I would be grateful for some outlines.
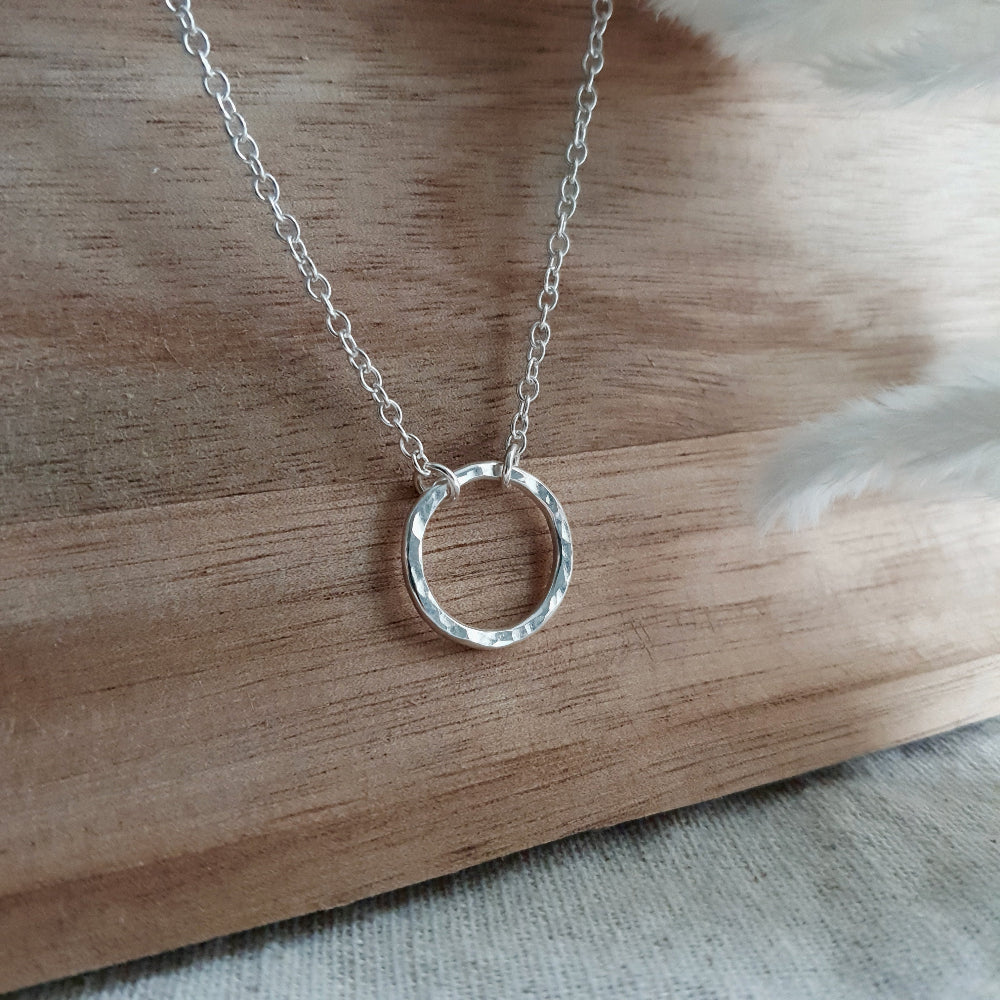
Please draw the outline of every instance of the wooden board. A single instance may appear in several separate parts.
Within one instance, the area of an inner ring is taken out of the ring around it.
[[[0,989],[31,983],[363,897],[566,835],[762,783],[1000,712],[999,518],[990,504],[855,503],[807,534],[756,537],[742,497],[782,428],[913,373],[937,352],[994,331],[1000,207],[993,192],[995,114],[969,100],[931,108],[859,109],[786,70],[738,67],[674,26],[624,4],[609,29],[605,74],[526,465],[558,493],[573,525],[577,561],[568,600],[531,643],[497,654],[458,649],[425,629],[403,593],[397,550],[412,491],[402,464],[274,239],[162,9],[17,0],[7,10],[0,91],[6,127],[0,177],[3,248],[0,541]],[[496,455],[505,432],[535,296],[588,17],[583,3],[366,2],[278,4],[216,0],[195,9],[309,244],[432,459],[455,465]],[[529,607],[545,577],[546,529],[526,507],[485,491],[435,524],[432,582],[451,610],[479,623]]]

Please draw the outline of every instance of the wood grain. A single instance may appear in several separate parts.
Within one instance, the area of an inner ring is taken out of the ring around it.
[[[526,465],[557,492],[572,522],[577,560],[568,600],[534,641],[498,654],[459,649],[429,633],[407,603],[398,566],[399,533],[412,497],[406,474],[254,203],[163,12],[155,7],[17,0],[9,6],[0,82],[6,141],[0,172],[3,371],[0,527],[0,988],[12,988],[370,895],[575,832],[702,800],[1000,712],[999,521],[987,503],[850,505],[805,535],[756,537],[742,497],[782,428],[913,373],[934,354],[989,333],[1000,304],[992,267],[1000,252],[1000,204],[991,190],[996,111],[968,100],[944,108],[858,109],[788,70],[737,66],[676,26],[623,6],[608,31],[607,64]],[[455,465],[496,455],[506,427],[536,291],[587,18],[580,3],[306,2],[288,6],[215,0],[199,18],[316,257],[433,458]],[[545,578],[545,527],[525,506],[489,494],[440,512],[432,579],[450,608],[484,624],[528,607]]]

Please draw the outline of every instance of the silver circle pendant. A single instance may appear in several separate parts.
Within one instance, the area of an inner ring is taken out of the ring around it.
[[[537,478],[515,467],[511,471],[510,482],[528,492],[545,511],[555,549],[555,563],[549,588],[539,607],[525,619],[508,629],[484,630],[462,624],[445,611],[431,593],[424,569],[422,545],[429,519],[448,495],[448,484],[441,481],[425,491],[411,510],[404,535],[402,555],[407,588],[420,614],[438,631],[459,643],[478,648],[501,648],[523,640],[541,628],[552,616],[564,598],[572,571],[572,544],[569,526],[563,510],[553,493]],[[502,462],[486,462],[464,466],[453,473],[459,486],[480,478],[501,480]]]

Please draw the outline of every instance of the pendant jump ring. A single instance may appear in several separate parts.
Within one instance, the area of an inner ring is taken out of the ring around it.
[[[460,492],[460,484],[454,472],[445,465],[437,463],[428,463],[428,467],[437,476],[424,476],[418,472],[414,472],[414,486],[420,494],[435,485],[443,481],[447,486],[448,494],[451,499],[458,499]]]
[[[513,441],[508,447],[502,464],[501,479],[502,484],[505,488],[509,487],[513,470],[518,464],[519,457],[517,453],[517,445]]]

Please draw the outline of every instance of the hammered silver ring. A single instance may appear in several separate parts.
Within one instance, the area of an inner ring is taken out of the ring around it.
[[[431,626],[449,638],[470,647],[496,649],[521,641],[540,629],[552,616],[563,600],[570,580],[573,559],[571,533],[564,511],[555,496],[539,479],[514,466],[510,472],[510,482],[526,491],[542,508],[546,515],[554,547],[555,563],[549,588],[540,605],[527,618],[508,628],[485,630],[463,624],[447,613],[433,596],[424,570],[423,539],[431,516],[448,495],[448,485],[441,481],[425,491],[411,510],[404,533],[402,551],[405,579],[408,591],[418,611]],[[480,478],[500,480],[503,474],[503,462],[486,462],[464,466],[453,473],[460,486]]]

